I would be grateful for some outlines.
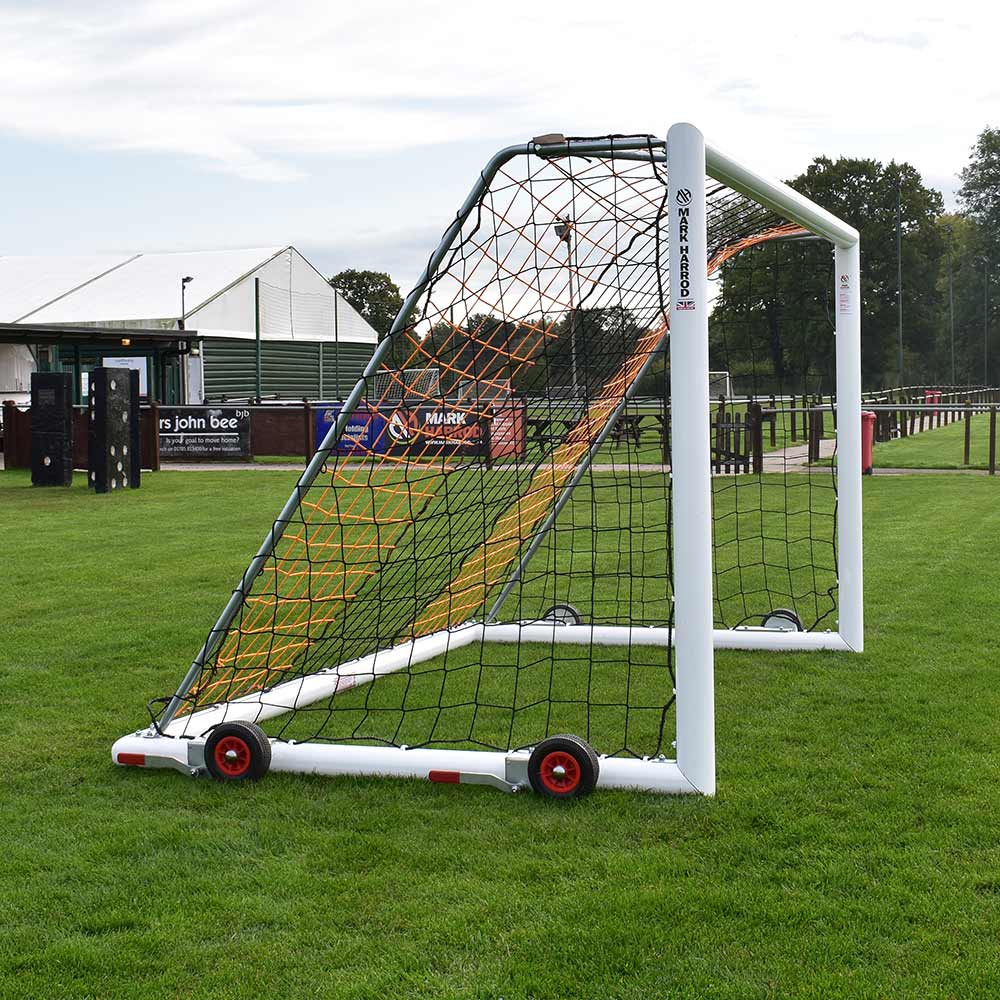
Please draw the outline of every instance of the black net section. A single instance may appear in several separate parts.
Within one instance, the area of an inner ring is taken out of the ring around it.
[[[715,300],[710,320],[710,364],[727,375],[716,379],[710,419],[714,479],[714,563],[717,628],[761,624],[774,610],[785,609],[807,630],[836,628],[835,340],[833,256],[829,242],[806,234],[794,234],[745,249],[714,274]]]
[[[336,438],[320,447],[326,464],[314,481],[299,485],[289,519],[275,523],[275,547],[188,691],[171,734],[200,735],[210,706],[224,704],[241,718],[258,718],[276,738],[416,746],[517,748],[557,732],[576,732],[605,754],[668,754],[673,740],[672,575],[666,182],[661,144],[650,138],[645,148],[620,154],[611,138],[603,155],[549,157],[535,153],[516,156],[497,170],[464,220]],[[772,448],[762,462],[736,465],[714,450],[719,627],[753,621],[782,606],[820,611],[834,593],[818,551],[831,544],[833,492],[828,471],[822,493],[812,474]],[[752,295],[776,279],[744,274],[739,265],[766,272],[802,232],[760,206],[712,181],[709,188],[709,272],[718,279],[711,361],[735,392],[704,415],[716,435],[752,408],[759,438],[765,401],[782,428],[794,410],[774,381],[774,403],[759,396],[767,356],[758,339],[773,335]],[[803,318],[816,303],[802,297]],[[781,323],[797,322],[789,305]]]

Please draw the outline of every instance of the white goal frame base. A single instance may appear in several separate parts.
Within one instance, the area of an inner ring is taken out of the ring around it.
[[[530,750],[511,752],[347,745],[285,742],[272,740],[270,771],[329,776],[362,776],[412,778],[448,783],[490,784],[513,792],[527,787],[527,781],[511,780],[511,771],[526,774]],[[600,756],[597,788],[628,789],[667,794],[687,794],[702,791],[687,779],[676,761],[663,758],[621,758]],[[182,740],[145,731],[121,737],[113,746],[112,757],[116,764],[149,768],[171,768],[196,776],[204,771],[204,740]]]
[[[536,643],[577,645],[670,647],[671,630],[664,627],[637,627],[606,625],[577,625],[548,621],[488,624],[474,622],[421,637],[329,669],[175,719],[160,734],[151,728],[123,736],[113,745],[112,758],[116,764],[173,769],[196,775],[204,770],[204,742],[215,726],[231,721],[263,722],[474,643]],[[520,762],[526,767],[529,751],[506,752],[286,742],[274,740],[270,770],[305,774],[403,777],[429,779],[432,771],[495,779],[476,782],[503,785],[509,778],[511,765]],[[622,758],[601,756],[598,787],[636,789],[669,794],[696,793],[702,790],[686,777],[678,761],[665,758]],[[836,632],[811,633],[748,628],[714,631],[715,648],[783,650],[849,649]]]

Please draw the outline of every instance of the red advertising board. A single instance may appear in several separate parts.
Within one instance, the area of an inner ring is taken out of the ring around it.
[[[509,398],[495,404],[492,409],[493,415],[490,432],[490,460],[509,457],[520,458],[525,454],[527,425],[526,416],[526,403],[521,399]]]

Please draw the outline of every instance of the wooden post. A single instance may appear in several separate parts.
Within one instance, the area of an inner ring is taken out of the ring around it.
[[[989,473],[991,476],[996,474],[996,407],[991,405],[990,411],[989,446]]]
[[[970,463],[971,427],[970,412],[967,408],[964,414],[964,460],[963,464],[967,467]]]
[[[725,401],[723,401],[720,417],[722,424],[724,440],[724,470],[728,475],[731,471],[732,439],[732,431],[731,424],[725,406]]]
[[[758,475],[763,472],[763,414],[761,405],[753,402],[748,408],[747,414],[748,424],[748,435],[751,439],[752,465],[752,472]],[[774,433],[774,423],[771,424],[772,442]]]
[[[720,398],[719,408],[716,410],[714,419],[715,427],[715,471],[717,474],[722,472],[722,455],[724,438],[723,425],[724,403],[724,398]]]
[[[776,434],[777,412],[775,396],[772,394],[770,398],[770,407],[771,411],[770,422],[770,443],[771,447],[777,447]]]
[[[21,438],[22,425],[19,419],[20,415],[14,402],[6,399],[3,403],[4,446],[4,468],[8,470],[16,468],[24,468],[22,455],[25,450]],[[27,451],[30,456],[30,433]],[[26,467],[30,467],[30,458]]]
[[[150,404],[149,408],[151,428],[150,451],[150,467],[151,471],[159,471],[161,466],[159,421],[159,404],[155,401]]]
[[[739,416],[735,409],[731,413],[732,437],[733,471],[738,474],[742,471],[742,446],[741,421]]]

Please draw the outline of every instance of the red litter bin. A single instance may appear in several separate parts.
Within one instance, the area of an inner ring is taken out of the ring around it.
[[[931,405],[940,403],[941,397],[941,391],[933,389],[924,389],[925,404]],[[938,411],[935,409],[931,414],[934,419],[938,416]]]
[[[862,411],[861,415],[862,427],[861,449],[862,455],[862,474],[871,475],[873,471],[873,455],[874,433],[876,418],[876,413],[872,411]]]

